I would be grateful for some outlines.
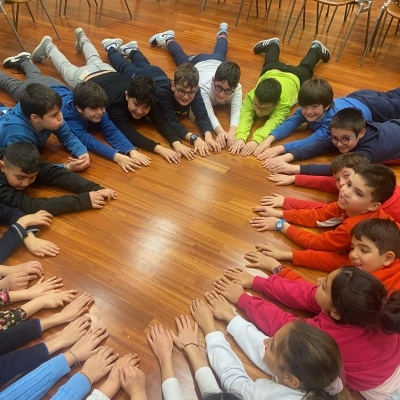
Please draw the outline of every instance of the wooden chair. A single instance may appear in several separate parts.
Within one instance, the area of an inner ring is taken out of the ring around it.
[[[11,21],[8,18],[6,14],[4,9],[3,4],[9,4],[12,6],[13,24],[12,22],[14,34],[20,42],[23,48],[25,49],[20,40],[18,35],[16,34],[18,27],[19,10],[21,4],[25,4],[27,7],[33,22],[35,22],[35,20],[31,10],[29,4],[33,0],[1,0],[1,11],[5,16],[9,25]],[[58,39],[62,39],[61,38],[43,2],[43,0],[38,0],[42,7],[58,38]]]
[[[100,27],[101,19],[102,15],[103,5],[104,0],[100,0],[100,8],[99,10],[97,22],[97,26]],[[127,1],[128,0],[124,0],[124,2],[130,17],[131,20],[132,18],[132,14]],[[65,0],[64,7],[64,15],[66,15],[66,11],[67,5],[68,0]],[[63,0],[60,0],[59,9],[59,15],[61,15],[62,3]],[[91,6],[89,0],[87,0],[89,7]],[[98,5],[96,0],[94,0],[97,7],[97,5]],[[114,1],[116,0],[111,0]]]
[[[367,45],[372,1],[373,0],[312,0],[317,3],[316,22],[316,34],[318,34],[318,29],[324,6],[328,6],[328,11],[326,15],[328,15],[330,7],[334,7],[334,10],[327,28],[326,32],[328,32],[330,28],[338,7],[345,6],[344,21],[345,23],[355,6],[359,6],[357,12],[350,27],[347,32],[342,46],[336,60],[338,61],[342,53],[356,23],[361,13],[367,13],[367,20],[365,38],[365,48]],[[304,22],[307,0],[303,0],[303,4],[295,22],[294,26],[288,40],[290,41],[296,28],[298,22],[302,14],[303,16],[303,30],[304,28]]]

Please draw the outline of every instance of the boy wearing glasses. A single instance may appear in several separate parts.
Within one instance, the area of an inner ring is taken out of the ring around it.
[[[264,147],[265,141],[272,131],[285,121],[297,99],[300,86],[307,80],[312,79],[314,67],[321,60],[326,63],[330,58],[330,51],[318,40],[313,41],[309,51],[297,67],[289,65],[279,61],[280,41],[277,37],[257,42],[252,51],[257,54],[265,53],[265,61],[256,87],[249,92],[244,99],[240,113],[240,120],[236,135],[236,139],[229,151],[234,155],[247,156],[253,154],[257,157],[268,147]],[[250,136],[251,130],[255,117],[266,118],[266,122],[259,128],[255,130],[250,141],[246,145],[246,140]]]
[[[237,127],[239,122],[240,110],[242,102],[242,88],[239,83],[240,75],[240,67],[234,62],[225,60],[228,49],[227,35],[228,33],[228,24],[223,22],[219,26],[215,48],[211,54],[202,53],[195,55],[187,55],[176,41],[174,31],[170,30],[153,35],[149,41],[150,45],[154,47],[157,46],[170,52],[177,66],[187,62],[192,63],[199,72],[199,85],[205,106],[214,131],[217,135],[216,140],[222,147],[228,146],[229,147],[233,144]],[[214,112],[213,106],[231,104],[230,121],[229,129],[225,130],[220,123]]]
[[[151,64],[139,49],[136,41],[131,41],[125,44],[119,39],[107,39],[102,40],[102,45],[107,52],[110,63],[119,73],[128,78],[139,75],[151,77],[155,82],[159,107],[160,107],[166,120],[181,140],[185,139],[194,145],[193,158],[196,150],[202,156],[208,156],[211,149],[217,153],[221,152],[221,146],[213,139],[212,132],[212,126],[199,89],[199,75],[198,71],[192,64],[187,62],[180,65],[174,73],[174,78],[172,81],[160,67]],[[184,125],[179,122],[177,115],[187,116],[191,113],[193,114],[196,123],[204,140],[197,134],[188,130]],[[126,56],[130,61],[123,57]]]

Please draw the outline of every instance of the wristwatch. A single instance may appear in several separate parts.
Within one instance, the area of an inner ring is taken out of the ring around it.
[[[275,267],[274,266],[273,272],[275,275],[279,275],[282,270],[284,267],[283,265],[279,265]]]
[[[276,223],[276,229],[277,231],[281,231],[282,227],[283,228],[285,221],[284,219],[279,219]]]
[[[194,143],[198,137],[198,135],[194,134],[191,135],[189,140],[191,144],[195,144]]]

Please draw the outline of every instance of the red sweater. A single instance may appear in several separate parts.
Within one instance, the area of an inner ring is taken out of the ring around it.
[[[315,301],[316,286],[307,282],[293,281],[273,275],[268,278],[256,276],[253,282],[253,290],[261,291],[266,295],[290,307],[313,312],[318,315],[313,318],[306,318],[306,322],[330,334],[337,342],[342,354],[344,369],[346,376],[346,384],[351,390],[362,391],[372,389],[384,383],[395,371],[400,362],[400,334],[386,335],[380,330],[376,331],[366,330],[360,327],[338,324],[325,313],[321,309]],[[273,336],[283,325],[297,319],[292,313],[285,312],[278,307],[258,297],[244,293],[239,299],[237,305],[246,312],[247,316],[265,333],[269,336]]]
[[[318,209],[304,210],[283,210],[283,219],[290,223],[301,225],[307,227],[315,227],[322,226],[326,223],[330,224],[331,220],[344,220],[339,226],[333,230],[326,231],[320,234],[310,232],[291,226],[286,230],[286,235],[296,243],[303,247],[308,249],[328,251],[346,251],[350,250],[351,240],[351,230],[360,221],[371,218],[392,218],[379,208],[375,211],[362,214],[352,217],[348,217],[344,210],[340,209],[337,202],[334,202]]]
[[[295,185],[305,187],[312,188],[326,192],[333,193],[339,193],[333,177],[321,176],[295,175]],[[382,204],[382,209],[397,222],[400,222],[400,186],[396,186],[393,196]],[[283,205],[283,209],[287,210],[298,209],[307,209],[320,208],[326,205],[328,203],[313,201],[301,200],[289,197],[285,197]]]

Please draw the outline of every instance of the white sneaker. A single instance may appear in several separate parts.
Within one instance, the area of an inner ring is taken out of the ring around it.
[[[128,57],[132,50],[138,50],[138,45],[137,41],[131,41],[127,43],[122,45],[118,48],[118,52],[122,55],[126,57]]]
[[[158,33],[152,36],[149,40],[149,42],[152,47],[156,47],[157,46],[164,49],[167,49],[166,41],[175,38],[175,34],[173,30],[169,30],[164,32]]]
[[[118,50],[121,45],[123,44],[123,40],[119,38],[105,38],[107,39],[103,39],[101,43],[104,49],[104,50],[108,51],[107,50],[112,47]]]

